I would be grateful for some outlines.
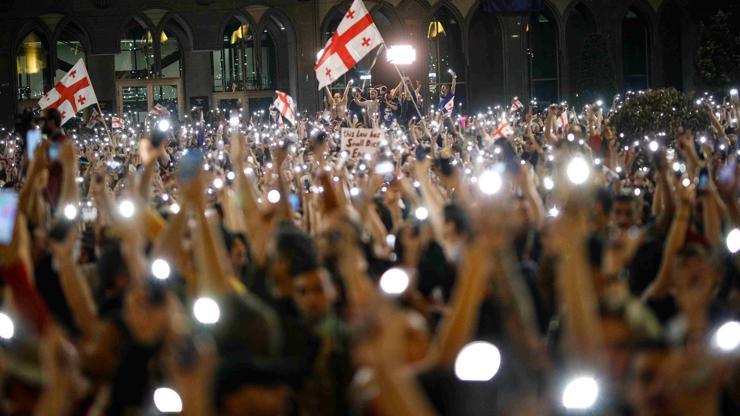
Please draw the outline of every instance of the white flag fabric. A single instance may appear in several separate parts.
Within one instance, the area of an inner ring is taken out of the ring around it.
[[[53,108],[57,108],[61,115],[62,121],[62,125],[75,116],[76,113],[98,102],[87,71],[84,63],[81,58],[58,83],[39,100],[38,104],[41,109]]]
[[[454,96],[453,96],[444,104],[443,111],[444,109],[443,113],[447,114],[448,116],[451,115],[454,108]]]
[[[368,12],[362,0],[355,0],[352,4],[340,23],[336,31],[318,54],[315,66],[316,76],[319,83],[319,90],[333,82],[353,67],[367,54],[383,42],[381,35],[371,16]]]
[[[124,126],[123,119],[114,116],[114,117],[111,118],[111,128],[116,129],[123,129]]]
[[[161,116],[168,116],[170,115],[170,111],[165,107],[160,104],[155,104],[150,112],[150,114],[153,114]]]
[[[514,130],[506,119],[503,119],[498,126],[497,129],[493,132],[492,137],[494,140],[500,137],[506,138],[507,137],[514,134]]]
[[[558,117],[557,122],[557,126],[563,130],[564,131],[568,129],[569,123],[567,112],[568,111],[563,111],[563,113]]]
[[[93,128],[98,124],[103,122],[103,116],[94,108],[91,113],[90,117],[86,126],[89,130]]]
[[[296,125],[296,120],[295,105],[293,99],[286,93],[275,90],[276,98],[274,102],[274,106],[279,112],[283,118],[291,123],[291,125]]]
[[[513,112],[514,112],[518,110],[523,107],[523,104],[519,101],[518,97],[514,97],[511,104],[510,110],[508,111]]]

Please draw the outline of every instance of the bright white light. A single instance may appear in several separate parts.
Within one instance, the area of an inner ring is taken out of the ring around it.
[[[232,182],[235,178],[235,173],[233,171],[229,171],[226,176],[228,180],[232,180]]]
[[[175,214],[179,213],[180,209],[180,207],[178,203],[173,203],[169,208],[172,213]]]
[[[238,116],[231,116],[229,120],[229,123],[231,127],[235,128],[239,126],[240,121]]]
[[[203,324],[214,324],[218,322],[220,318],[220,310],[218,305],[213,299],[206,297],[200,297],[195,302],[193,306],[193,312],[196,319]]]
[[[571,142],[574,141],[575,137],[575,135],[571,133],[570,132],[567,136],[567,140]]]
[[[182,412],[183,406],[182,401],[178,393],[173,389],[165,387],[155,389],[153,397],[154,403],[158,411],[162,413],[178,413]]]
[[[267,199],[270,203],[275,204],[280,201],[281,196],[279,191],[274,189],[269,191],[267,195]]]
[[[12,320],[7,314],[0,312],[0,338],[7,340],[13,338],[15,328]]]
[[[386,237],[386,244],[391,248],[393,248],[395,245],[396,240],[396,236],[393,234],[388,234]]]
[[[566,173],[569,179],[572,183],[576,185],[580,185],[586,182],[590,175],[590,168],[586,160],[581,157],[574,157],[569,163],[567,167]]]
[[[354,187],[350,189],[350,195],[353,197],[355,197],[359,195],[360,193],[360,189],[356,187]]]
[[[734,254],[740,251],[740,229],[734,227],[728,234],[726,238],[726,244],[729,251]]]
[[[415,216],[419,221],[423,221],[427,219],[429,215],[429,212],[427,208],[423,207],[418,207],[415,211]]]
[[[640,196],[641,192],[641,189],[639,188],[635,188],[634,191],[634,195],[636,196]]]
[[[78,210],[76,206],[72,204],[66,204],[63,210],[63,214],[66,219],[70,220],[74,220],[77,216]]]
[[[685,187],[689,187],[691,184],[691,180],[688,178],[684,178],[681,183]]]
[[[135,211],[135,206],[132,201],[128,200],[124,200],[120,202],[119,207],[119,214],[125,218],[130,218],[134,215]]]
[[[217,189],[221,189],[223,186],[223,180],[220,178],[215,178],[213,182],[213,186]]]
[[[717,348],[725,352],[732,352],[740,346],[740,322],[736,321],[729,321],[720,326],[715,333],[713,337],[713,341]]]
[[[170,124],[169,120],[165,119],[163,119],[158,122],[158,128],[159,130],[164,132],[169,130],[170,128]]]
[[[672,168],[675,172],[679,172],[681,168],[681,164],[678,162],[673,162],[672,164]]]
[[[654,140],[649,143],[649,149],[651,152],[655,152],[659,149],[659,145],[657,141]]]
[[[738,95],[738,90],[734,88],[730,90],[730,95],[734,96],[737,95]]]
[[[394,169],[394,166],[392,162],[388,161],[384,161],[380,163],[375,167],[375,173],[381,175],[388,175],[392,173]]]
[[[597,400],[599,391],[598,384],[594,378],[590,376],[579,376],[572,379],[566,386],[562,395],[562,403],[565,408],[570,409],[579,409],[583,410],[591,408]]]
[[[548,210],[548,215],[551,217],[558,217],[559,213],[560,213],[559,209],[555,206],[554,206]]]
[[[157,258],[152,262],[151,267],[151,271],[155,278],[162,280],[169,278],[171,270],[169,264],[165,259]]]
[[[543,178],[543,185],[546,190],[548,190],[548,191],[553,189],[555,184],[551,177],[548,176]]]
[[[387,61],[392,64],[399,65],[409,65],[415,62],[416,58],[416,50],[412,46],[408,45],[395,45],[389,47],[386,53]]]
[[[596,104],[600,107],[603,106],[603,101],[601,100],[597,100]]]
[[[379,284],[380,287],[383,292],[390,295],[398,295],[404,292],[408,288],[410,280],[408,273],[399,268],[392,268],[384,272],[380,279]]]
[[[489,170],[484,172],[479,176],[478,180],[478,184],[481,192],[487,195],[491,195],[495,194],[500,191],[503,183],[502,177],[497,171],[493,170]]]
[[[456,358],[454,366],[456,376],[461,380],[466,381],[489,381],[496,375],[500,367],[501,361],[501,355],[499,349],[493,344],[483,341],[474,341],[464,346],[459,352]]]

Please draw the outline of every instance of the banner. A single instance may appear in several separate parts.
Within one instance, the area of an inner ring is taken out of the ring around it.
[[[359,158],[366,154],[373,154],[378,150],[385,138],[383,130],[379,129],[353,128],[342,128],[341,133],[341,150],[348,152],[348,158]]]

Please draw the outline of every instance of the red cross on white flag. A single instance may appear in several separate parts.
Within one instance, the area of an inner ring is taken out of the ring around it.
[[[296,123],[295,110],[295,105],[293,99],[286,93],[275,90],[276,98],[274,102],[274,106],[280,113],[282,117],[288,121],[293,125],[297,124]]]
[[[523,107],[523,104],[521,102],[518,98],[519,97],[514,97],[512,101],[511,106],[509,112],[514,112],[518,110]]]
[[[123,129],[124,125],[123,119],[114,116],[114,117],[111,118],[111,128],[116,129]]]
[[[444,105],[443,109],[443,113],[445,113],[448,117],[451,116],[452,112],[454,108],[454,96],[452,96]]]
[[[340,23],[336,31],[318,54],[315,66],[316,75],[319,82],[319,90],[333,82],[353,67],[367,54],[383,42],[381,35],[371,16],[368,12],[362,0],[355,0],[352,4]]]
[[[39,100],[38,104],[41,109],[53,108],[57,108],[61,114],[62,120],[62,125],[75,116],[76,113],[98,102],[84,63],[81,58],[58,83]]]
[[[515,133],[513,129],[508,122],[504,117],[501,121],[496,130],[493,132],[492,137],[494,140],[500,137],[505,138]]]
[[[566,131],[568,129],[569,123],[567,111],[563,111],[563,112],[558,118],[556,122],[557,122],[558,127],[562,128],[562,131]]]

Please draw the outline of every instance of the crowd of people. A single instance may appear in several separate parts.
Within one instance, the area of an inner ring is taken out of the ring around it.
[[[58,110],[22,114],[14,131],[3,131],[0,147],[0,222],[0,271],[3,287],[0,320],[0,415],[116,415],[174,413],[193,415],[532,415],[584,413],[604,415],[740,415],[740,268],[738,144],[735,131],[740,106],[735,95],[718,110],[706,108],[712,126],[701,132],[682,130],[637,139],[628,147],[610,123],[611,110],[597,102],[578,110],[564,104],[494,107],[472,115],[454,107],[455,77],[430,104],[421,101],[421,85],[405,79],[391,87],[327,89],[323,112],[288,123],[274,110],[265,115],[201,110],[179,117],[151,117],[107,134],[103,126],[63,130]],[[373,154],[353,158],[342,146],[342,127],[381,128],[385,137]],[[32,145],[28,139],[40,131],[43,138]]]

